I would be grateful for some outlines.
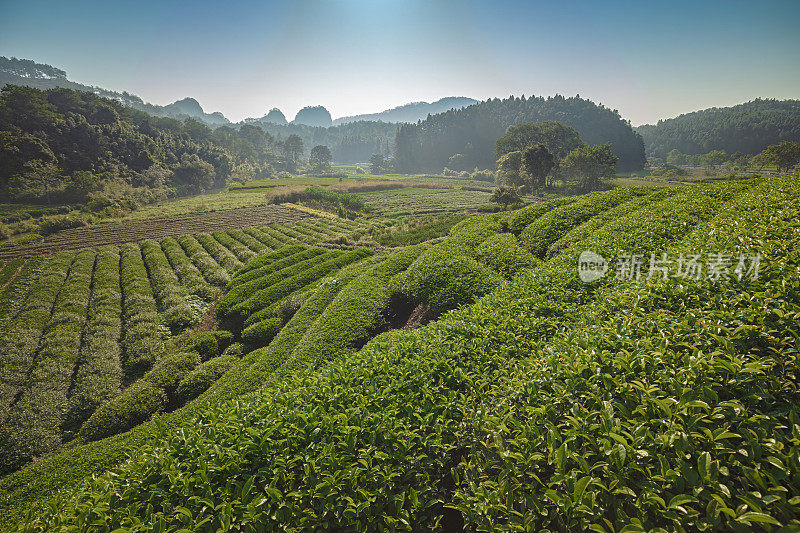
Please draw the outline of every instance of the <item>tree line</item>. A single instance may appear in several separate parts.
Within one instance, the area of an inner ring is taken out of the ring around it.
[[[182,122],[171,118],[155,117],[92,93],[60,88],[45,90],[9,85],[0,90],[0,201],[39,203],[89,203],[101,207],[125,197],[133,201],[173,194],[179,195],[194,194],[225,185],[227,181],[240,175],[255,176],[271,176],[278,172],[295,172],[304,162],[305,147],[301,138],[295,135],[277,139],[257,126],[246,124],[237,128],[223,126],[213,130],[202,122],[189,118]],[[317,168],[330,166],[331,153],[323,147],[314,149]]]
[[[800,100],[755,99],[757,100],[726,108],[711,108],[660,121],[655,125],[646,125],[636,128],[644,140],[648,156],[665,159],[673,149],[678,153],[690,155],[706,154],[719,149],[730,154],[738,153],[752,155],[757,154],[768,146],[785,141],[800,142]]]
[[[645,155],[643,141],[627,121],[621,118],[618,112],[576,96],[568,98],[559,95],[552,97],[512,97],[505,99],[491,99],[465,108],[431,116],[416,124],[401,124],[396,135],[394,155],[396,169],[401,172],[437,171],[448,165],[452,157],[458,153],[458,162],[466,168],[491,168],[495,163],[495,142],[510,126],[530,122],[558,121],[574,129],[584,141],[592,145],[608,144],[612,152],[617,157],[620,170],[642,169],[645,163]]]

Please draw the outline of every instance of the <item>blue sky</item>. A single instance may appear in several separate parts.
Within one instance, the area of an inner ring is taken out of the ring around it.
[[[335,117],[377,111],[412,101],[429,101],[448,96],[468,96],[479,99],[517,95],[579,95],[618,110],[635,125],[707,107],[734,105],[757,97],[800,98],[800,2],[794,0],[751,2],[725,1],[511,2],[507,1],[357,0],[229,2],[101,1],[40,2],[35,0],[0,0],[0,55],[32,59],[65,69],[74,81],[137,94],[150,103],[165,104],[190,95],[198,100],[207,112],[220,111],[233,120],[262,115],[277,106],[290,118],[304,105],[325,105]]]

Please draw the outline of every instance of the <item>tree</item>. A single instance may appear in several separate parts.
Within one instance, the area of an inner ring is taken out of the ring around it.
[[[210,164],[202,160],[195,154],[184,154],[181,159],[181,164],[174,171],[174,180],[186,192],[193,194],[200,193],[213,186],[215,174],[214,167]]]
[[[318,145],[313,147],[310,153],[309,164],[314,172],[321,172],[330,170],[333,158],[330,149],[324,145]]]
[[[713,150],[705,155],[704,158],[706,165],[712,169],[728,160],[728,154],[723,150]]]
[[[787,171],[799,163],[800,163],[800,144],[788,141],[785,141],[768,147],[759,154],[759,160],[771,163],[775,165],[779,172]]]
[[[500,186],[494,190],[490,198],[490,201],[502,205],[504,210],[508,209],[508,205],[516,205],[522,202],[521,198],[516,187],[506,186]]]
[[[562,177],[566,180],[571,181],[578,190],[583,191],[595,190],[601,187],[602,179],[613,177],[616,171],[617,158],[611,151],[609,144],[591,146],[585,145],[572,150],[561,162],[559,166]]]
[[[539,144],[544,145],[555,158],[560,159],[572,150],[584,144],[577,131],[570,127],[558,121],[545,121],[543,122],[532,122],[508,127],[507,133],[496,141],[495,146],[496,155],[499,159],[503,155],[513,151],[524,150],[527,146]]]
[[[296,170],[298,164],[304,152],[304,145],[302,140],[297,134],[293,134],[286,138],[283,144],[284,154],[290,166],[292,171]]]
[[[370,167],[370,172],[373,174],[380,174],[385,171],[386,159],[383,154],[375,152],[369,159]]]
[[[449,158],[447,167],[453,170],[460,171],[467,170],[467,157],[463,154],[454,154]]]
[[[553,156],[545,146],[541,144],[528,146],[522,153],[521,164],[522,176],[527,187],[532,190],[540,190],[544,188],[546,184],[546,178],[555,165],[555,161]]]
[[[497,178],[499,184],[508,186],[519,187],[525,185],[521,174],[522,156],[523,151],[514,151],[505,154],[498,159],[497,164]]]

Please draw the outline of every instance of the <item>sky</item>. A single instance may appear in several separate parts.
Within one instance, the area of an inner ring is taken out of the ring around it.
[[[191,95],[209,112],[219,111],[233,121],[262,116],[274,106],[282,110],[290,121],[302,106],[323,105],[336,117],[376,112],[414,101],[431,101],[448,96],[467,96],[477,99],[527,95],[579,95],[618,111],[636,126],[700,109],[733,105],[757,98],[800,98],[800,0],[733,1],[554,1],[546,2],[405,0],[177,1],[164,0],[43,2],[36,0],[0,0],[0,55],[29,59],[66,70],[70,80],[137,95],[160,106]]]

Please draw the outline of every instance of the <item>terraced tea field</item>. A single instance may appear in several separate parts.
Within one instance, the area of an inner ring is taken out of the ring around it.
[[[0,248],[0,259],[19,257],[30,257],[48,254],[64,250],[76,250],[81,248],[140,241],[148,238],[159,239],[170,236],[178,236],[190,233],[205,232],[275,223],[283,224],[313,218],[306,213],[276,205],[269,205],[256,207],[235,209],[140,220],[129,220],[122,222],[101,223],[89,226],[64,230],[43,240],[28,244]]]
[[[395,248],[341,250],[312,246],[317,241],[364,229],[362,224],[329,219],[217,232],[11,261],[0,268],[0,303],[23,319],[16,337],[32,341],[8,344],[20,371],[2,382],[18,385],[6,417],[16,425],[1,435],[6,470],[49,448],[56,451],[0,479],[0,516],[28,531],[110,529],[143,530],[155,523],[160,530],[382,530],[503,531],[792,530],[800,527],[800,463],[797,324],[800,319],[800,176],[790,176],[672,188],[627,188],[541,202],[519,210],[409,227],[409,236],[391,234]],[[587,249],[612,259],[626,253],[643,257],[760,254],[760,271],[750,276],[729,268],[725,278],[647,275],[637,281],[609,276],[589,284],[577,278],[578,258]],[[194,298],[214,303],[218,329],[174,337],[166,320]],[[122,338],[120,353],[98,340],[96,349],[83,344],[90,330]],[[112,389],[93,411],[76,409],[104,385]],[[446,237],[402,247],[444,224],[450,229]],[[150,361],[152,337],[141,333],[162,328],[162,350]],[[106,362],[104,375],[120,376],[109,385],[91,377]],[[21,270],[40,272],[25,286]]]
[[[51,450],[73,437],[97,408],[119,395],[121,391],[151,369],[170,347],[173,336],[198,325],[206,312],[243,263],[276,249],[292,250],[301,245],[346,235],[362,226],[356,222],[308,218],[306,222],[275,224],[144,241],[62,252],[51,256],[10,260],[0,268],[0,320],[2,325],[0,365],[0,472],[11,472],[34,457]],[[319,249],[323,257],[350,256],[345,252]]]

